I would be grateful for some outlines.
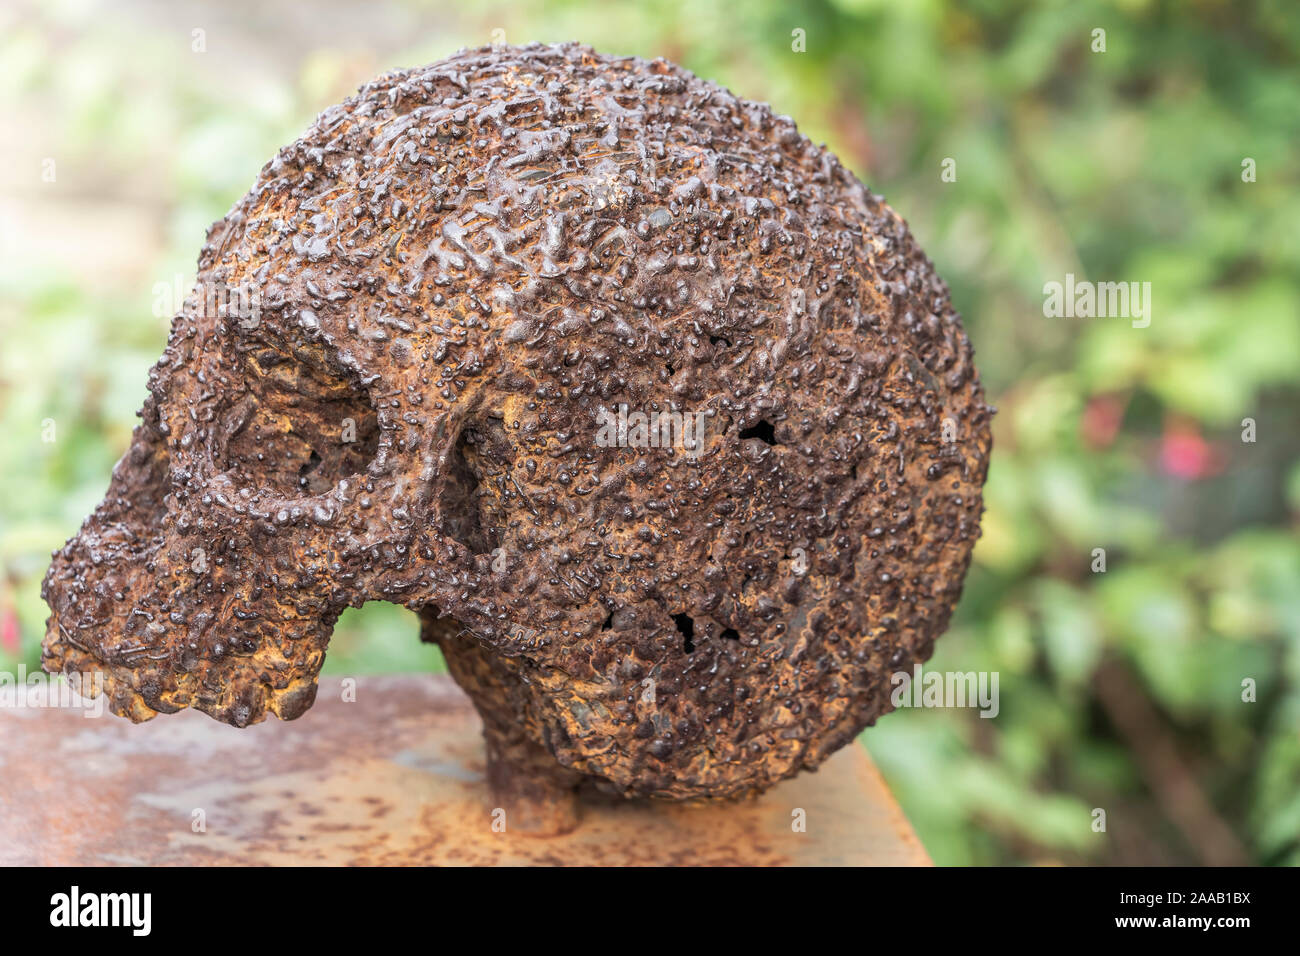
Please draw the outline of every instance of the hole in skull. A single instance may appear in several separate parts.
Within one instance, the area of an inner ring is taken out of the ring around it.
[[[743,439],[757,438],[772,447],[777,444],[774,432],[774,426],[767,419],[762,419],[756,425],[742,430],[739,437]]]
[[[694,622],[691,616],[684,614],[677,614],[672,616],[678,630],[683,635],[683,645],[685,653],[691,653],[695,650],[694,639]]]
[[[243,354],[245,392],[222,414],[225,470],[234,471],[241,486],[268,490],[281,497],[324,494],[345,478],[364,472],[378,451],[379,433],[376,411],[365,388],[332,366],[324,349],[298,349],[292,357],[276,349],[264,347]]]
[[[726,628],[721,633],[721,638],[725,639],[738,641],[740,638],[738,631],[732,628]]]
[[[322,480],[318,470],[323,460],[315,450],[311,450],[309,461],[302,466],[299,471],[299,484],[304,488],[312,489],[313,494],[322,493],[313,489],[313,485],[318,485]]]

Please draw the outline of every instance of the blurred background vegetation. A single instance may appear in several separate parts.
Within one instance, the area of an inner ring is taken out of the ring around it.
[[[578,39],[609,52],[666,57],[798,120],[906,218],[963,312],[997,416],[983,535],[957,616],[929,667],[999,672],[1002,711],[989,721],[968,710],[900,710],[862,737],[938,863],[1300,863],[1300,90],[1300,6],[1289,0],[992,2],[838,0],[795,6],[774,0],[619,3],[320,3],[54,2],[6,3],[0,22],[0,670],[37,665],[45,612],[38,588],[49,558],[98,501],[128,437],[171,317],[162,288],[190,285],[205,229],[248,189],[263,164],[322,110],[380,71],[436,60],[462,46]],[[344,615],[325,669],[348,674],[441,668],[436,651],[419,645],[412,613],[378,603]],[[1122,319],[1044,318],[1043,284],[1065,277],[1153,283],[1153,322],[1143,330]],[[1092,572],[1093,548],[1107,549],[1107,571]],[[1242,419],[1256,421],[1257,442],[1242,441]],[[1094,808],[1106,810],[1107,832],[1094,832]],[[1255,701],[1242,701],[1245,679],[1257,683]],[[941,178],[945,159],[955,160],[956,181]],[[1243,160],[1254,160],[1255,182],[1243,181]]]

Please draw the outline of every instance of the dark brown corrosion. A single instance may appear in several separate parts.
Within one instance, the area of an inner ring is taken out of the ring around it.
[[[112,710],[138,720],[192,706],[234,725],[299,716],[311,705],[330,630],[343,608],[378,599],[414,607],[484,717],[494,786],[520,822],[545,832],[573,824],[568,796],[583,781],[626,794],[679,799],[749,795],[822,760],[889,709],[890,675],[928,657],[956,602],[977,534],[991,418],[949,293],[896,214],[790,122],[662,61],[607,57],[569,45],[471,50],[430,67],[386,75],[331,110],[265,167],[251,192],[211,229],[199,260],[199,291],[230,290],[225,298],[194,294],[175,319],[131,445],[97,511],[55,557],[43,590],[52,609],[43,658],[49,671],[104,671]],[[602,408],[705,415],[703,444],[692,453],[643,441],[601,442]]]

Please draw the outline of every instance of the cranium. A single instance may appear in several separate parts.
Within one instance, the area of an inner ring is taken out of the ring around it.
[[[413,607],[484,718],[490,780],[523,828],[558,831],[574,822],[568,796],[584,780],[616,793],[682,799],[750,795],[821,761],[890,709],[891,675],[928,658],[956,603],[978,530],[992,416],[948,292],[898,216],[789,121],[665,62],[602,56],[583,46],[535,47],[468,50],[430,67],[384,75],[328,111],[263,169],[253,189],[209,232],[198,262],[198,289],[253,290],[213,310],[195,293],[175,318],[133,438],[101,505],[54,559],[43,590],[51,609],[43,661],[49,671],[102,673],[112,710],[137,721],[191,706],[236,726],[309,709],[332,627],[343,609],[379,599]],[[698,441],[651,440],[684,415],[704,424]]]

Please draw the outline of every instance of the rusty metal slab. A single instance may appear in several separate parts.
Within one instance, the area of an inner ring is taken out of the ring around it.
[[[559,837],[536,837],[513,832],[488,795],[480,722],[468,699],[444,676],[422,675],[323,680],[317,706],[299,720],[235,729],[192,711],[136,726],[107,715],[95,719],[69,708],[0,708],[0,865],[927,865],[928,857],[862,747],[852,745],[833,755],[817,773],[800,775],[753,799],[701,806],[584,796],[577,830]]]

